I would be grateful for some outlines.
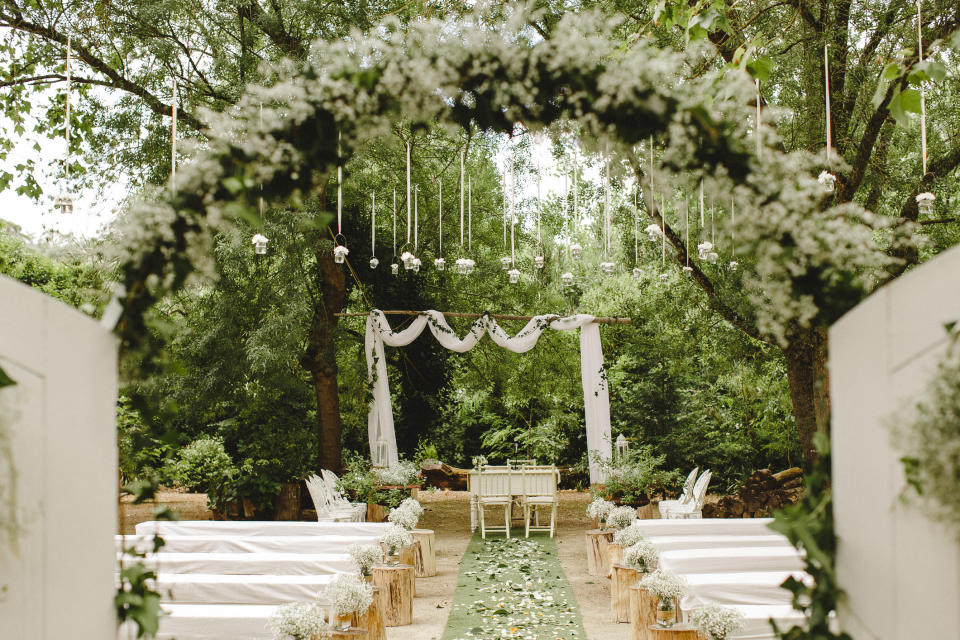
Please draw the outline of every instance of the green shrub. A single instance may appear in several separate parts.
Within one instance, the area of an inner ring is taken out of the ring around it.
[[[602,463],[601,467],[607,474],[607,481],[602,490],[596,492],[599,496],[625,505],[642,506],[648,503],[651,494],[661,491],[666,487],[681,482],[681,475],[675,471],[666,471],[660,468],[664,463],[665,455],[654,455],[652,447],[648,445],[632,447],[626,455],[610,463]]]
[[[205,492],[208,496],[208,500],[212,508],[222,509],[225,503],[235,497],[235,481],[237,470],[224,447],[223,440],[218,437],[202,437],[195,440],[181,450],[179,457],[170,470],[170,475],[178,485],[192,491]]]

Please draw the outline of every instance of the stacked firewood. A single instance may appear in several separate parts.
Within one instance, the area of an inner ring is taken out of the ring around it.
[[[759,470],[746,479],[743,486],[736,495],[724,496],[715,501],[704,504],[702,512],[704,518],[763,517],[768,517],[773,511],[798,502],[803,492],[803,478],[801,468],[795,467],[774,474],[770,469]]]

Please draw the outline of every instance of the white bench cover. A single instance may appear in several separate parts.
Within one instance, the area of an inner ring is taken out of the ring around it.
[[[804,569],[803,556],[793,547],[741,547],[739,548],[694,549],[667,551],[660,554],[659,566],[663,569],[678,574],[740,572],[765,571],[796,571]]]

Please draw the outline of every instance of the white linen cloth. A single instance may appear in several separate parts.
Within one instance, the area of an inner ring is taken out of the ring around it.
[[[639,519],[634,522],[643,532],[647,536],[706,535],[769,535],[774,532],[767,526],[773,522],[772,518],[708,518],[687,520],[679,519]]]
[[[184,574],[265,575],[320,575],[352,572],[356,570],[355,563],[349,555],[342,553],[301,554],[297,553],[250,553],[238,552],[216,553],[183,553],[163,551],[149,554],[140,561],[149,569],[167,574]],[[129,563],[129,559],[123,559],[124,563]]]
[[[726,605],[790,605],[792,601],[792,593],[780,586],[790,575],[799,580],[809,582],[811,577],[803,571],[784,572],[780,571],[762,571],[754,572],[685,574],[683,577],[690,587],[690,594],[681,600],[681,610],[686,611],[712,603],[718,603]]]
[[[665,551],[687,549],[706,549],[740,547],[793,547],[787,538],[780,534],[771,533],[770,535],[739,536],[731,535],[712,535],[702,536],[698,535],[654,536],[649,538],[650,542],[656,546],[659,551]]]
[[[802,621],[803,617],[801,613],[795,610],[789,605],[729,605],[741,612],[745,619],[744,627],[739,631],[731,635],[728,640],[774,640],[775,636],[769,621],[772,617],[782,628],[788,628]],[[684,610],[684,615],[688,614],[688,610]]]
[[[189,521],[188,520],[170,522],[164,521],[150,521],[137,524],[135,530],[137,535],[165,535],[264,536],[293,535],[302,536],[308,535],[323,536],[329,535],[371,537],[378,537],[387,529],[388,523],[351,523],[283,521],[226,521],[204,520]]]
[[[289,602],[315,602],[317,597],[334,578],[334,574],[313,576],[307,575],[234,575],[212,574],[161,574],[155,579],[156,589],[164,599],[180,603],[207,604],[281,604]]]
[[[271,640],[273,636],[267,625],[268,619],[279,605],[250,605],[228,604],[212,605],[161,603],[161,608],[166,615],[161,617],[157,640]],[[131,640],[136,637],[135,625],[129,624],[119,629],[118,640]]]
[[[339,536],[240,536],[233,535],[223,536],[206,535],[194,536],[164,535],[165,544],[161,553],[296,553],[306,554],[327,553],[343,553],[348,545],[355,543],[377,544],[377,537]],[[126,542],[117,541],[118,550],[123,543],[128,547],[133,546],[137,549],[144,552],[152,551],[152,537],[126,536]]]
[[[694,549],[667,551],[660,554],[659,567],[677,574],[769,571],[787,571],[804,570],[804,561],[800,552],[793,547],[742,547],[738,548]]]
[[[376,452],[378,441],[382,439],[387,445],[387,463],[391,465],[398,463],[398,456],[385,356],[384,345],[397,347],[411,344],[427,326],[437,341],[446,348],[462,353],[474,348],[485,332],[498,345],[519,354],[533,349],[545,328],[561,331],[580,329],[581,367],[588,453],[590,453],[590,483],[601,483],[605,481],[598,458],[609,460],[612,452],[609,410],[609,393],[603,363],[599,330],[593,316],[582,314],[564,318],[548,315],[535,316],[512,338],[491,318],[485,315],[477,320],[463,339],[458,338],[440,312],[431,310],[415,317],[408,327],[398,332],[393,331],[382,311],[373,309],[367,317],[365,340],[365,349],[369,380],[372,386],[372,399],[368,416],[368,435],[371,451]]]

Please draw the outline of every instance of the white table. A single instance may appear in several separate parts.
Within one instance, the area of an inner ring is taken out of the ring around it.
[[[513,499],[517,499],[524,495],[550,495],[556,492],[559,478],[557,468],[541,468],[529,469],[524,472],[519,469],[509,469],[505,467],[484,470],[484,489],[491,495],[510,495]],[[480,488],[480,472],[474,469],[469,472],[467,477],[470,500],[471,532],[476,529],[478,515],[477,504]],[[527,487],[523,487],[525,476]]]

